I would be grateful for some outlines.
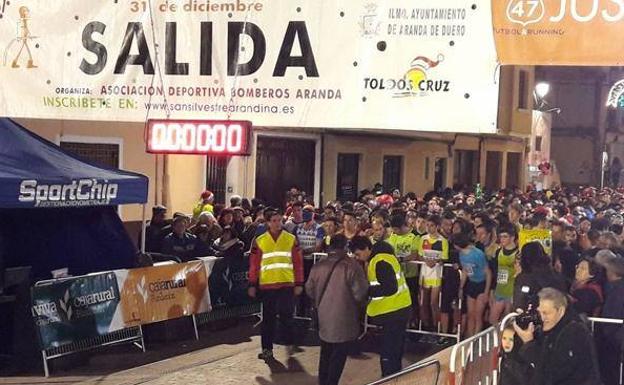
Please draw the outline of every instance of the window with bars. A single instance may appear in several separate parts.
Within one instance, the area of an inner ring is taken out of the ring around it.
[[[358,196],[358,178],[360,154],[349,154],[339,153],[338,155],[337,170],[336,198],[340,201],[356,201]]]
[[[116,169],[120,168],[120,147],[118,144],[100,143],[86,143],[80,142],[60,141],[60,148],[82,160],[101,167]],[[117,210],[120,208],[117,206],[112,206]]]
[[[542,151],[542,140],[543,140],[542,136],[536,136],[535,145],[535,151]]]
[[[86,161],[98,166],[116,169],[120,167],[119,154],[120,149],[118,144],[96,143],[66,142],[62,141],[59,146],[64,150]]]
[[[518,109],[528,109],[529,88],[528,90],[529,84],[529,76],[528,71],[524,70],[520,70],[519,73],[518,97]]]
[[[230,157],[224,156],[207,156],[206,179],[206,185],[208,190],[212,191],[215,197],[215,203],[225,203],[226,193],[226,180],[227,168]]]
[[[396,189],[402,190],[402,170],[403,156],[384,156],[383,161],[383,183],[384,191],[389,194]]]

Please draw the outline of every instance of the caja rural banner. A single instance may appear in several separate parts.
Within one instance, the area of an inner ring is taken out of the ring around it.
[[[128,326],[152,323],[210,311],[210,297],[208,287],[208,274],[203,261],[194,261],[189,263],[115,271],[121,296],[120,307],[113,321]]]
[[[98,275],[79,277],[42,286],[32,287],[32,314],[38,329],[42,347],[46,349],[72,343],[79,340],[94,337],[112,332],[123,328],[123,325],[114,324],[112,321],[120,300],[120,296],[115,273],[105,273]]]
[[[0,80],[0,115],[39,118],[131,121],[142,122],[149,118],[194,119],[232,119],[252,121],[255,126],[363,128],[495,133],[498,93],[495,46],[491,28],[490,1],[440,0],[373,0],[361,1],[311,0],[145,0],[95,1],[0,0]]]
[[[552,256],[552,234],[550,230],[540,229],[522,229],[519,233],[519,245],[520,251],[524,245],[531,242],[537,242],[541,243],[545,250],[546,254]]]
[[[624,32],[624,1],[620,0],[492,0],[494,32],[499,61],[503,64],[526,65],[577,65],[620,66],[624,61],[622,54],[624,50],[624,41],[621,37]]]
[[[210,311],[210,298],[208,281],[215,259],[209,257],[202,260],[187,263],[110,272],[67,279],[32,288],[32,314],[39,331],[42,348],[46,349],[60,346],[106,334],[126,328]]]

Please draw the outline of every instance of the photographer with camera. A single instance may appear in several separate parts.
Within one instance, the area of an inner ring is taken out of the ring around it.
[[[534,385],[567,385],[571,384],[586,385],[601,385],[596,353],[593,338],[589,329],[577,314],[569,307],[566,295],[560,291],[552,288],[544,288],[538,292],[539,304],[537,308],[538,315],[532,310],[523,312],[517,317],[514,326],[517,336],[524,342],[519,352],[522,360],[529,363],[532,368],[530,377],[526,383],[530,383]]]

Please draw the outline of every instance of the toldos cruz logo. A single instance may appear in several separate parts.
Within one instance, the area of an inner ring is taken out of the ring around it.
[[[402,79],[398,83],[402,82],[408,86],[405,91],[402,87],[397,87],[400,91],[395,93],[394,97],[401,97],[424,96],[432,93],[445,92],[450,92],[450,80],[435,78],[430,78],[430,72],[444,61],[444,55],[438,54],[435,60],[425,56],[418,56],[411,61],[409,70],[406,71]]]
[[[433,68],[437,67],[440,63],[444,61],[444,55],[439,54],[436,60],[433,60],[425,56],[419,56],[412,60],[410,64],[410,68],[405,75],[405,79],[414,87],[416,91],[440,91],[448,87],[448,82],[444,83],[440,83],[439,89],[436,88],[433,80],[428,79],[428,72]]]

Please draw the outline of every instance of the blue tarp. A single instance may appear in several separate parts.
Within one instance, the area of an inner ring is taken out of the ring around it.
[[[106,206],[147,202],[148,186],[148,178],[142,175],[125,171],[102,168],[83,161],[64,151],[52,143],[34,134],[10,119],[0,117],[0,208],[73,207]]]

